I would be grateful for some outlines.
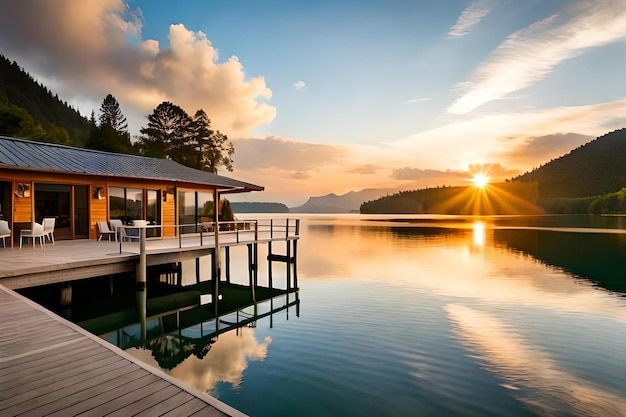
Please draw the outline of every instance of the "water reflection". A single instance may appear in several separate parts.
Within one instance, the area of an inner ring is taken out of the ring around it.
[[[233,387],[237,387],[241,380],[244,372],[248,365],[249,361],[263,361],[267,354],[268,348],[271,343],[271,338],[266,336],[262,342],[256,341],[254,328],[244,327],[236,331],[230,331],[221,335],[203,348],[201,355],[188,353],[186,358],[175,365],[164,369],[168,374],[202,391],[211,393],[218,382],[229,382]],[[163,364],[158,358],[150,345],[147,349],[135,348],[126,351],[143,362],[154,366],[163,368]],[[170,340],[175,339],[172,335],[162,337]],[[195,346],[191,344],[187,349],[195,351]]]
[[[193,305],[163,312],[150,317],[142,318],[138,322],[99,336],[116,345],[142,361],[161,369],[178,379],[204,391],[212,390],[217,382],[222,381],[237,385],[250,360],[259,361],[265,358],[271,338],[267,337],[261,342],[257,342],[255,338],[256,321],[268,317],[272,326],[274,314],[284,310],[288,316],[290,309],[294,309],[299,316],[299,297],[297,293],[289,293],[244,307],[215,318],[212,313],[212,309]],[[138,295],[138,301],[143,298]]]
[[[620,233],[584,233],[562,232],[550,230],[524,229],[520,230],[495,230],[494,237],[496,244],[503,245],[508,249],[529,255],[545,264],[558,267],[576,276],[588,279],[596,284],[612,291],[626,293],[626,280],[623,275],[626,270],[626,234]]]
[[[485,226],[483,222],[478,221],[474,223],[473,230],[473,238],[474,244],[481,247],[485,245]]]
[[[425,290],[434,295],[479,300],[484,303],[546,307],[552,310],[598,314],[626,321],[626,313],[623,302],[606,292],[592,291],[594,283],[613,290],[623,287],[623,272],[626,268],[626,234],[582,234],[522,229],[518,230],[498,229],[481,217],[480,222],[455,223],[454,229],[445,224],[438,228],[430,221],[428,227],[419,227],[410,222],[403,225],[388,222],[385,226],[370,226],[365,221],[360,227],[339,222],[319,229],[315,223],[310,224],[302,241],[302,250],[307,254],[299,263],[302,272],[315,279],[354,279],[380,282],[382,278],[389,285]],[[578,280],[542,264],[549,258],[552,264],[593,281]],[[532,253],[533,257],[519,256]]]
[[[460,304],[449,304],[447,308],[448,317],[454,323],[461,342],[477,356],[489,370],[507,382],[506,387],[513,391],[513,395],[540,415],[578,415],[603,417],[608,416],[626,416],[626,398],[609,388],[582,378],[573,373],[560,367],[550,355],[522,338],[515,330],[493,315]]]

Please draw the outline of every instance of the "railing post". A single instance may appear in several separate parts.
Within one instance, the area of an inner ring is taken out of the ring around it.
[[[270,238],[273,238],[273,219],[270,219]]]
[[[289,236],[289,220],[287,217],[286,221],[285,232],[285,237],[288,238]]]
[[[291,289],[291,268],[290,257],[291,255],[290,250],[291,246],[289,240],[287,240],[286,243],[286,272],[287,286],[287,290]]]

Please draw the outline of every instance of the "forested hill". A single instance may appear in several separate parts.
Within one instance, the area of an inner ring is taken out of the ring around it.
[[[60,99],[44,86],[40,85],[31,75],[26,72],[17,64],[0,55],[0,133],[6,135],[54,142],[77,146],[84,146],[90,133],[90,124],[88,119],[84,117],[76,110]],[[19,130],[16,126],[20,126]]]
[[[626,186],[626,128],[605,134],[588,143],[573,150],[569,153],[534,170],[512,179],[512,181],[531,182],[538,183],[539,200],[544,202],[560,198],[574,198],[594,196],[618,191]]]
[[[361,213],[366,214],[384,213],[389,214],[452,214],[456,215],[529,214],[537,214],[543,211],[535,204],[537,199],[537,183],[505,182],[507,183],[491,184],[483,189],[470,186],[440,187],[409,191],[404,191],[363,203],[360,208]]]

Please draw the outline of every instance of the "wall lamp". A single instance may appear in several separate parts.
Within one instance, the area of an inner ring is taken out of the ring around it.
[[[104,188],[102,187],[93,187],[93,199],[101,200],[105,199],[105,195]]]
[[[167,200],[167,195],[169,194],[174,195],[175,191],[175,187],[167,187],[167,189],[161,193],[163,193],[163,201],[166,202]]]
[[[18,183],[17,186],[17,190],[16,188],[15,195],[19,198],[30,197],[30,185],[26,183]]]

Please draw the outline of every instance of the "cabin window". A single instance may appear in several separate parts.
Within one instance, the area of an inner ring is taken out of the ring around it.
[[[161,197],[160,199],[161,192],[158,190],[146,190],[146,219],[149,225],[153,225],[153,226],[161,224]],[[147,237],[157,237],[161,236],[161,228],[149,228],[147,231]]]
[[[189,191],[179,191],[178,196],[178,207],[179,223],[182,227],[182,233],[196,233],[201,231],[203,227],[206,232],[209,226],[202,226],[201,223],[212,222],[213,204],[213,198],[212,193]]]
[[[143,189],[113,187],[109,187],[109,191],[110,219],[120,219],[126,224],[131,224],[133,219],[134,220],[144,219],[143,212]]]

